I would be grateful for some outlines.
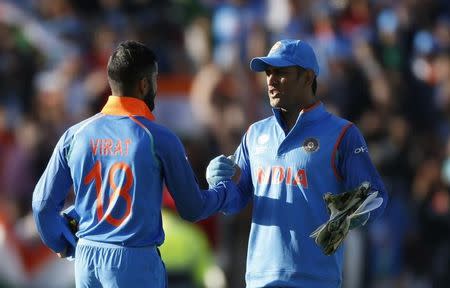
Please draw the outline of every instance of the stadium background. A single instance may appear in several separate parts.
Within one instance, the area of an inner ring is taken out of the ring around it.
[[[72,263],[58,259],[42,245],[36,233],[30,213],[32,189],[42,172],[59,137],[68,126],[97,112],[109,94],[105,70],[108,56],[119,41],[131,38],[146,43],[156,51],[160,65],[159,87],[155,113],[157,121],[170,127],[181,137],[201,185],[205,188],[204,172],[209,160],[215,155],[232,153],[249,124],[270,114],[265,88],[265,76],[249,71],[249,58],[266,54],[272,43],[281,38],[298,38],[310,42],[317,52],[321,69],[318,93],[330,110],[356,123],[366,137],[371,155],[384,180],[390,194],[390,202],[383,216],[374,223],[349,235],[343,288],[378,287],[450,287],[450,2],[446,0],[170,0],[166,1],[136,0],[2,0],[0,8],[0,287],[73,287]],[[169,287],[242,287],[250,209],[231,217],[218,216],[198,224],[189,224],[173,216],[173,206],[167,197],[164,212],[167,246],[162,248],[172,282]]]

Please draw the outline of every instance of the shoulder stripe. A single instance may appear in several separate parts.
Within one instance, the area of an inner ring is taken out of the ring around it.
[[[86,120],[86,122],[81,125],[74,133],[72,137],[72,140],[70,145],[69,150],[66,156],[66,158],[68,161],[71,155],[75,140],[76,136],[84,129],[89,125],[95,121],[99,119],[104,116],[104,114],[98,113],[95,115],[90,119]]]
[[[96,120],[106,115],[99,113],[98,113],[91,118],[92,119],[87,120],[84,124],[79,127],[79,129],[73,134],[75,135],[79,133],[90,124]]]
[[[354,124],[350,122],[343,127],[340,133],[334,146],[331,158],[331,166],[337,179],[340,181],[344,180],[343,179],[343,177],[338,171],[336,165],[336,154],[339,146],[345,134],[349,127],[353,125]]]
[[[245,145],[248,147],[250,146],[249,144],[250,132],[252,128],[252,126],[255,124],[251,124],[248,128],[245,134],[246,141]]]
[[[160,164],[158,159],[156,156],[155,150],[154,139],[152,134],[146,126],[140,121],[133,116],[132,115],[128,115],[128,117],[142,128],[143,128],[149,137],[151,145],[150,149],[155,162],[159,166]]]

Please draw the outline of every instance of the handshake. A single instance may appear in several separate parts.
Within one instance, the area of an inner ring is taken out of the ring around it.
[[[216,186],[219,182],[227,180],[232,180],[236,183],[239,179],[241,171],[239,167],[235,162],[235,156],[231,155],[227,157],[223,155],[221,155],[211,160],[206,170],[206,179],[210,187]]]
[[[315,239],[316,244],[319,246],[325,255],[330,255],[334,253],[344,240],[349,230],[356,228],[365,224],[369,219],[371,211],[381,206],[383,198],[377,196],[379,191],[375,191],[369,194],[371,184],[368,182],[364,182],[354,190],[335,195],[327,192],[323,197],[330,215],[330,219],[311,233],[310,237]]]

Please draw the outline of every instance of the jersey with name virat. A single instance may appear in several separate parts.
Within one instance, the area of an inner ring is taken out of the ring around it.
[[[294,127],[286,133],[279,109],[273,109],[275,115],[255,123],[249,128],[236,152],[237,162],[242,171],[239,187],[241,194],[241,199],[223,210],[232,213],[240,210],[248,200],[253,199],[253,214],[248,246],[246,280],[248,287],[339,287],[341,282],[343,255],[343,248],[330,256],[325,256],[309,235],[315,229],[330,218],[322,197],[327,191],[336,194],[355,187],[365,180],[374,181],[377,187],[384,191],[378,175],[374,170],[368,156],[364,154],[366,164],[358,164],[352,173],[356,175],[342,178],[338,157],[342,149],[352,150],[365,144],[358,131],[353,129],[358,136],[352,144],[339,147],[341,141],[347,130],[354,126],[348,121],[328,113],[321,102],[301,112]]]
[[[103,110],[94,116],[68,129],[60,139],[46,169],[36,186],[33,196],[33,210],[38,230],[45,243],[56,252],[62,251],[67,244],[63,238],[65,226],[59,214],[72,184],[75,195],[75,210],[80,218],[77,236],[94,241],[119,244],[128,247],[137,247],[163,244],[164,236],[161,217],[162,189],[164,181],[174,199],[180,215],[187,220],[194,221],[204,218],[218,211],[227,200],[229,193],[236,190],[236,186],[230,181],[225,181],[210,190],[200,190],[194,174],[187,160],[183,146],[177,136],[164,127],[155,123],[153,115],[143,101],[135,98],[110,96]]]

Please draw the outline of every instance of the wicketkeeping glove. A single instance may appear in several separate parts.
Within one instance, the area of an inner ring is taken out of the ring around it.
[[[377,197],[378,193],[377,191],[370,193],[370,182],[364,182],[354,190],[334,195],[330,193],[325,193],[324,198],[330,217],[328,221],[317,228],[310,236],[315,239],[316,244],[321,248],[325,255],[331,255],[337,250],[347,235],[349,230],[365,224],[370,216],[370,211],[380,207],[383,201],[382,197]]]
[[[235,172],[234,156],[227,157],[223,155],[221,155],[211,160],[206,170],[206,179],[210,187],[216,186],[219,182],[231,179]]]

